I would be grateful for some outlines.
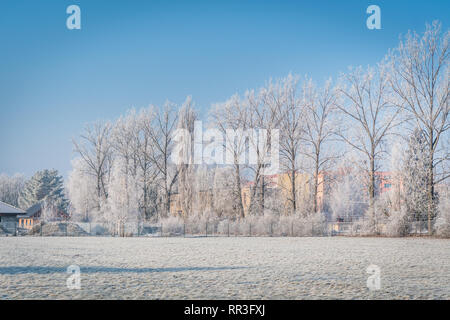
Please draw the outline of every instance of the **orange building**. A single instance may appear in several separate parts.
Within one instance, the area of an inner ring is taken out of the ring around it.
[[[183,215],[183,213],[181,201],[180,194],[176,192],[175,192],[171,194],[170,199],[170,206],[169,211],[171,216],[178,216],[182,217]]]
[[[282,174],[267,175],[263,177],[266,190],[269,192],[277,192],[282,199],[285,208],[289,208],[290,204],[290,197],[292,192],[292,188],[291,177],[289,173],[280,173]],[[296,194],[296,198],[299,202],[309,197],[310,193],[309,183],[310,177],[309,175],[302,173],[296,173],[295,181]],[[254,185],[254,180],[245,184],[242,188],[242,194],[244,209],[244,214],[247,215],[249,211],[251,202],[252,189]]]
[[[351,172],[352,168],[339,168],[338,170],[332,171],[323,171],[319,172],[318,179],[318,185],[317,196],[316,194],[317,199],[318,211],[322,213],[325,209],[326,196],[331,192],[332,183],[338,179],[347,175]]]
[[[335,171],[321,171],[319,174],[319,183],[317,196],[318,200],[318,207],[320,211],[324,210],[326,197],[331,190],[331,186],[333,182],[337,180],[341,177],[351,174],[352,168],[341,168]],[[377,188],[376,190],[377,194],[382,194],[389,191],[393,189],[394,186],[401,186],[401,182],[396,179],[394,173],[389,171],[375,171],[376,183]]]
[[[193,201],[196,201],[199,205],[197,208],[200,213],[208,211],[212,206],[212,190],[203,190],[196,193],[193,197]],[[175,192],[171,194],[170,201],[170,205],[169,212],[171,216],[175,216],[184,217],[185,215],[183,207],[182,200],[180,193]]]
[[[28,229],[32,229],[33,225],[39,223],[42,211],[42,204],[38,203],[29,208],[24,215],[18,216],[19,223],[19,227],[21,228]]]
[[[39,202],[28,209],[25,214],[18,216],[18,226],[21,228],[27,229],[29,230],[33,228],[33,226],[40,223],[43,209],[44,209],[44,204],[43,202]],[[62,211],[58,211],[57,214],[58,219],[63,220],[64,220],[68,219],[68,215]]]
[[[377,181],[379,193],[382,194],[390,190],[392,190],[393,183],[394,183],[393,179],[392,172],[385,172],[379,171],[381,172],[376,172],[375,174]]]

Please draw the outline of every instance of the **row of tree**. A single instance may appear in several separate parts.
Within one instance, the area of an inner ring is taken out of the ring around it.
[[[330,78],[320,87],[311,79],[290,75],[281,79],[268,81],[260,90],[248,90],[243,95],[235,94],[227,100],[211,107],[206,127],[213,130],[214,136],[202,134],[203,159],[196,159],[198,142],[193,139],[199,132],[195,122],[201,118],[189,96],[181,106],[167,101],[162,107],[152,106],[137,111],[133,109],[114,122],[104,122],[88,125],[80,138],[73,141],[76,156],[65,190],[61,176],[54,170],[39,171],[28,181],[21,175],[12,176],[0,175],[0,200],[25,209],[43,200],[63,212],[70,211],[74,219],[123,222],[128,221],[156,220],[168,217],[173,206],[186,218],[194,216],[244,218],[246,209],[250,215],[272,214],[306,216],[324,211],[340,218],[352,219],[365,214],[373,222],[382,214],[388,217],[396,214],[405,221],[427,219],[429,229],[437,213],[439,202],[448,204],[448,193],[444,192],[449,176],[449,64],[449,31],[442,31],[439,23],[435,22],[421,35],[410,33],[375,67],[351,68],[334,83]],[[272,180],[265,174],[275,158],[281,171],[289,178],[276,192],[271,188]],[[390,171],[395,187],[381,197],[379,190],[379,172],[382,167]],[[176,134],[177,129],[183,129],[190,134],[181,143]],[[229,136],[229,129],[234,130],[233,143],[224,143]],[[224,152],[217,152],[207,147],[220,144]],[[242,162],[244,157],[253,157],[254,163]],[[174,155],[180,156],[185,162],[173,162]],[[222,166],[224,153],[231,163]],[[280,145],[274,149],[274,140]]]
[[[152,106],[138,111],[132,110],[113,123],[107,122],[88,125],[79,140],[74,140],[74,149],[78,156],[73,162],[73,169],[68,182],[69,195],[74,211],[84,219],[111,219],[121,221],[132,219],[159,219],[169,216],[171,203],[176,195],[184,215],[205,214],[238,218],[244,217],[245,201],[242,188],[245,182],[252,181],[249,213],[264,214],[267,210],[285,214],[301,214],[316,213],[320,210],[318,193],[322,183],[321,173],[340,167],[353,167],[358,179],[336,181],[330,191],[330,210],[343,207],[341,192],[361,194],[353,203],[365,203],[369,217],[375,220],[378,182],[376,173],[383,166],[396,172],[403,198],[396,206],[404,206],[407,199],[420,199],[420,206],[408,204],[408,212],[426,212],[429,229],[436,213],[437,198],[436,185],[444,183],[448,177],[449,81],[449,31],[442,31],[439,22],[433,22],[422,35],[411,32],[375,67],[349,69],[335,84],[330,80],[320,87],[310,79],[291,75],[279,80],[271,80],[260,90],[249,90],[242,95],[236,94],[226,101],[212,106],[207,124],[226,138],[228,128],[239,133],[232,144],[225,144],[226,152],[233,157],[232,166],[201,164],[190,161],[181,164],[170,161],[176,143],[174,136],[175,130],[182,128],[193,134],[198,115],[189,96],[181,107],[169,102],[162,107]],[[264,173],[272,146],[272,137],[279,131],[279,170],[288,174],[290,184],[283,200],[267,191],[269,182]],[[307,197],[301,197],[299,190],[299,173],[306,173],[310,177]],[[249,151],[249,144],[256,150],[256,164],[243,164],[239,159]],[[246,134],[246,129],[265,129],[266,135],[261,138]],[[189,158],[196,147],[194,141],[188,141],[182,151]],[[409,145],[407,152],[403,145]]]

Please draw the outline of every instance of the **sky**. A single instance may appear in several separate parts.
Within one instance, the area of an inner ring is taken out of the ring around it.
[[[398,44],[399,36],[411,30],[422,32],[427,24],[436,19],[441,21],[444,29],[449,29],[450,1],[375,0],[315,1],[257,0],[162,1],[88,0],[1,0],[0,6],[0,173],[22,173],[29,177],[39,169],[58,169],[66,178],[71,168],[70,160],[75,157],[71,141],[81,133],[86,124],[101,120],[114,120],[129,109],[161,104],[168,99],[180,105],[187,95],[191,95],[202,117],[206,117],[211,104],[225,100],[236,92],[242,93],[247,89],[262,87],[268,79],[282,77],[290,73],[312,76],[319,84],[331,76],[334,80],[350,66],[375,65],[392,48]],[[367,7],[374,4],[381,8],[381,30],[370,30],[366,27]],[[81,30],[68,30],[66,8],[74,3],[81,8]]]

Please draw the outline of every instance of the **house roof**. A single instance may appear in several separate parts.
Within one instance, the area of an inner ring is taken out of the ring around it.
[[[19,217],[21,218],[27,218],[31,217],[42,209],[43,203],[41,202],[39,202],[28,208],[26,212]]]
[[[26,210],[23,215],[17,217],[20,218],[29,218],[33,217],[42,210],[44,209],[45,202],[43,201],[42,201],[35,204]],[[68,214],[58,209],[58,215],[62,217],[68,217]]]
[[[15,215],[23,214],[26,213],[22,210],[6,203],[0,201],[0,214],[4,214]]]

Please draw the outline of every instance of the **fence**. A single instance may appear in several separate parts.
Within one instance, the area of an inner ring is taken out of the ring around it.
[[[313,236],[317,237],[345,235],[350,236],[366,235],[362,229],[362,221],[345,222],[337,221],[317,222],[296,220],[284,221],[260,221],[256,223],[245,221],[221,220],[219,221],[144,223],[143,222],[125,223],[67,222],[57,222],[40,224],[36,225],[30,230],[23,229],[16,227],[16,231],[10,232],[9,235],[23,236],[27,235],[34,236],[109,236],[132,237],[292,237]],[[428,234],[426,221],[413,221],[410,226],[409,230],[410,235],[424,235]],[[377,234],[385,234],[386,222],[381,222],[376,226]]]

